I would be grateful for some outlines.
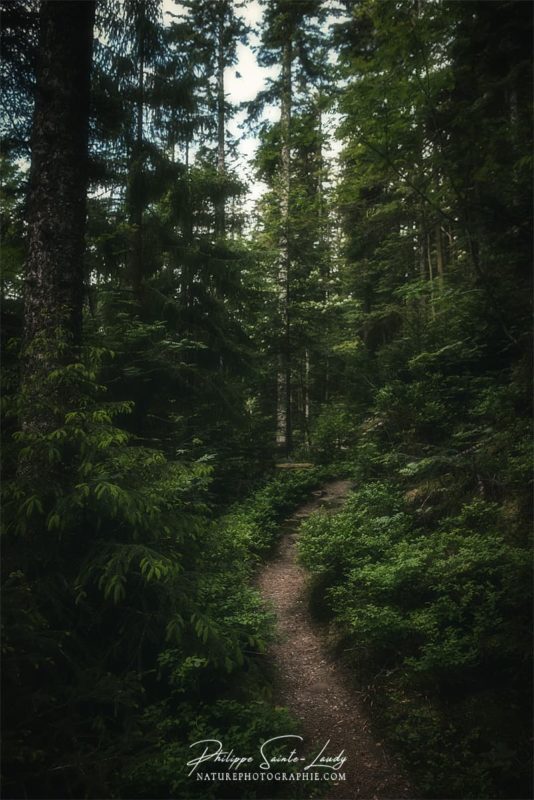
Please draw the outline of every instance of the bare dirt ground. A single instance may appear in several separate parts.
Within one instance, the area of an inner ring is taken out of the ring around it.
[[[395,798],[414,798],[413,790],[392,757],[370,732],[368,718],[356,691],[351,687],[344,670],[329,653],[320,627],[312,621],[306,591],[307,573],[296,561],[296,543],[300,522],[321,507],[334,510],[341,507],[351,488],[351,481],[337,480],[325,485],[312,495],[312,499],[300,507],[284,525],[285,531],[274,559],[265,566],[258,579],[258,588],[277,616],[278,639],[270,651],[276,669],[275,702],[288,708],[301,725],[304,740],[299,751],[314,757],[329,738],[330,743],[325,754],[336,755],[344,749],[347,760],[340,771],[345,773],[347,780],[328,784],[327,800],[391,800]]]

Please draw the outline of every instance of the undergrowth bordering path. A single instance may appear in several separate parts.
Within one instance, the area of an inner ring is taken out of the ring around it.
[[[349,684],[343,671],[329,653],[320,629],[312,620],[306,592],[307,572],[297,563],[296,545],[300,523],[312,513],[322,507],[334,510],[342,505],[352,485],[349,480],[336,480],[325,484],[313,494],[313,499],[300,506],[286,522],[276,556],[263,569],[258,578],[258,589],[276,614],[278,638],[269,651],[275,666],[275,701],[288,708],[301,725],[306,755],[315,753],[314,744],[320,747],[329,739],[328,753],[337,754],[344,748],[347,760],[341,772],[346,772],[346,781],[331,785],[328,796],[336,800],[383,800],[395,798],[413,798],[413,790],[392,758],[370,732],[368,717],[356,692]]]

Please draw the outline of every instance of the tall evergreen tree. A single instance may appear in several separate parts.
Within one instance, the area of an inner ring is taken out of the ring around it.
[[[217,236],[224,238],[226,226],[226,196],[229,190],[227,171],[228,144],[227,137],[227,122],[233,111],[225,94],[225,70],[236,63],[238,42],[246,40],[247,28],[242,19],[236,12],[240,5],[228,0],[189,0],[181,4],[185,9],[184,22],[190,32],[195,45],[196,52],[195,56],[204,87],[207,119],[207,130],[204,137],[208,142],[213,137],[215,141],[215,157],[216,173],[218,177],[215,204],[214,230]]]
[[[90,73],[95,3],[45,2],[41,4],[39,45],[32,141],[32,157],[28,206],[28,252],[25,270],[25,299],[24,316],[26,352],[24,359],[24,391],[27,396],[26,424],[40,428],[49,424],[49,399],[42,396],[45,378],[56,365],[76,356],[76,348],[81,340],[84,274],[83,265],[85,242]]]
[[[277,100],[280,110],[280,119],[278,128],[279,142],[279,166],[275,174],[277,203],[279,211],[278,222],[278,243],[277,280],[281,329],[279,335],[278,358],[276,385],[276,443],[288,455],[293,447],[292,400],[292,366],[291,275],[294,252],[292,247],[290,227],[292,195],[291,184],[292,136],[292,118],[295,103],[294,70],[296,62],[310,78],[316,76],[311,51],[316,45],[309,23],[321,16],[321,3],[313,1],[296,4],[290,0],[274,0],[265,4],[262,38],[261,64],[270,65],[280,63],[280,76],[264,99]]]

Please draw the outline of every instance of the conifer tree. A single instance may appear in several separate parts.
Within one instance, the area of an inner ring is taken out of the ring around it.
[[[76,357],[76,349],[81,341],[84,274],[83,265],[85,241],[90,74],[95,3],[45,2],[40,7],[40,26],[35,104],[31,147],[32,157],[28,205],[28,252],[25,269],[25,294],[24,317],[26,352],[24,360],[24,391],[27,396],[26,424],[39,429],[49,424],[49,414],[43,410],[42,394],[45,376],[58,364]]]
[[[294,3],[289,0],[270,0],[266,3],[262,37],[261,62],[267,65],[280,63],[280,75],[264,99],[277,100],[280,110],[280,118],[278,127],[279,143],[279,165],[276,171],[276,193],[279,212],[278,221],[278,244],[277,275],[280,321],[276,386],[276,441],[279,448],[289,455],[293,446],[292,395],[292,361],[293,355],[291,309],[291,299],[292,265],[294,257],[290,227],[292,198],[291,175],[292,147],[292,119],[295,104],[294,69],[296,63],[310,77],[316,75],[310,50],[315,43],[310,35],[309,22],[321,15],[321,4],[317,2]],[[257,98],[260,106],[263,98]]]

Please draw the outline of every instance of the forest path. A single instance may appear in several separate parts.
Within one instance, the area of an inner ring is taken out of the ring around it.
[[[335,480],[324,485],[283,524],[284,532],[274,559],[265,566],[258,579],[258,587],[263,597],[276,613],[278,638],[269,651],[275,665],[275,702],[288,708],[295,718],[300,721],[304,741],[298,750],[308,757],[317,755],[326,741],[331,740],[323,755],[336,756],[344,749],[347,760],[339,772],[347,774],[345,782],[329,783],[326,798],[330,800],[379,800],[414,797],[408,782],[379,741],[370,733],[368,717],[344,670],[329,653],[321,627],[312,620],[307,595],[307,572],[297,562],[296,544],[300,523],[320,507],[335,510],[342,506],[352,486],[349,480]]]

